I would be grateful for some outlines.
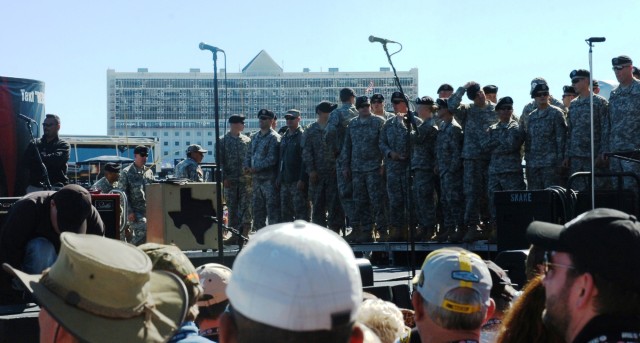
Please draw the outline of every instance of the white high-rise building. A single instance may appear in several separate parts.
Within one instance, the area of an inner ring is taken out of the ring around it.
[[[209,151],[204,162],[214,162],[215,137],[214,129],[215,117],[213,89],[213,73],[203,73],[198,69],[192,69],[187,73],[160,73],[150,72],[145,68],[141,68],[136,72],[117,72],[111,69],[107,70],[107,117],[108,135],[155,137],[159,139],[159,148],[156,154],[163,168],[173,167],[175,160],[184,158],[186,147],[191,144],[199,144]],[[320,72],[310,72],[307,67],[301,72],[286,72],[263,50],[257,55],[238,73],[226,73],[223,68],[218,74],[220,129],[222,135],[227,131],[227,118],[232,114],[244,114],[247,118],[245,131],[255,131],[258,127],[256,115],[261,108],[271,109],[278,117],[278,127],[284,125],[283,115],[288,109],[295,108],[302,112],[303,125],[315,121],[315,105],[324,100],[339,103],[339,90],[345,87],[352,87],[358,95],[382,93],[387,100],[396,89],[393,73],[387,67],[374,72],[340,72],[337,67]],[[411,99],[418,95],[418,68],[407,71],[399,71],[398,76],[404,91]],[[392,110],[388,100],[387,110]]]

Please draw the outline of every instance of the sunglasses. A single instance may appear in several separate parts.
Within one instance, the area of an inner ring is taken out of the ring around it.
[[[290,117],[285,117],[285,120],[292,120],[296,119],[296,117],[292,117],[288,116]]]
[[[614,66],[613,65],[612,70],[616,70],[619,71],[629,66]]]
[[[42,126],[45,127],[51,127],[56,125],[55,123],[51,123],[47,124],[48,123],[43,123]]]
[[[549,92],[539,92],[535,94],[535,97],[542,97],[549,96]]]
[[[576,270],[575,266],[571,265],[560,264],[548,262],[550,261],[551,252],[548,251],[544,253],[543,268],[545,276],[549,273],[549,271],[553,270],[556,268],[566,268],[572,270]]]
[[[576,84],[582,80],[584,78],[575,78],[571,80],[571,82],[572,84]]]
[[[371,102],[372,104],[377,103],[383,103],[383,101],[381,100],[372,100]]]
[[[396,105],[402,103],[404,103],[404,101],[400,100],[394,100],[393,99],[392,104]]]
[[[265,116],[261,116],[260,115],[259,120],[269,120],[272,118],[270,117]]]
[[[513,110],[513,107],[509,106],[502,106],[499,110],[509,111]]]

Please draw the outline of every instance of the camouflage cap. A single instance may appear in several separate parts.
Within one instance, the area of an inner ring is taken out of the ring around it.
[[[200,283],[199,278],[194,266],[184,253],[176,245],[166,245],[154,243],[146,243],[138,247],[148,255],[152,262],[153,266],[153,270],[161,270],[170,272],[178,276],[184,283],[188,291],[189,299],[189,306],[193,306],[203,293],[203,289]]]
[[[193,144],[188,147],[186,151],[187,153],[198,152],[205,153],[209,151],[205,149],[204,149],[199,145],[197,144]]]

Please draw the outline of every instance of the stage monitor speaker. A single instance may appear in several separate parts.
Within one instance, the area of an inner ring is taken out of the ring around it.
[[[526,270],[526,260],[529,251],[527,248],[522,250],[511,250],[499,252],[494,261],[495,263],[506,271],[512,283],[516,284],[515,288],[519,290],[527,283]]]
[[[557,194],[549,190],[534,190],[530,191],[495,191],[495,201],[497,220],[497,247],[498,251],[523,249],[528,249],[529,245],[525,235],[526,229],[533,220],[554,223],[560,223],[564,221],[562,207]]]
[[[92,200],[92,204],[97,210],[104,224],[106,237],[120,240],[120,230],[121,202],[120,196],[117,194],[95,194],[91,193]]]
[[[182,250],[196,250],[217,249],[218,245],[216,217],[217,210],[216,199],[216,183],[191,183],[180,185],[161,183],[146,186],[147,206],[147,242],[152,242],[164,244],[175,244]]]
[[[595,208],[608,208],[615,209],[638,216],[638,200],[635,193],[630,190],[596,190],[595,195]],[[574,211],[576,216],[585,212],[591,210],[591,191],[584,191],[582,192],[578,192]]]
[[[4,224],[4,222],[7,215],[9,211],[13,204],[21,198],[22,197],[0,197],[0,227],[1,229]]]

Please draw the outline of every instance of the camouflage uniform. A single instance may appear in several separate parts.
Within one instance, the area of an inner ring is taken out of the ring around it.
[[[278,178],[280,186],[281,214],[281,222],[291,222],[298,219],[309,221],[309,205],[307,191],[300,191],[297,186],[299,182],[305,183],[305,188],[308,181],[308,176],[303,165],[302,154],[302,138],[304,130],[299,126],[293,134],[288,129],[281,138],[279,153],[280,158],[279,161],[280,165],[279,169]]]
[[[567,118],[567,137],[565,155],[565,159],[569,159],[570,163],[570,173],[583,172],[591,172],[591,120],[590,97],[578,97],[571,102]],[[608,101],[595,93],[593,97],[594,118],[593,116],[594,142],[594,154],[596,156],[604,152],[601,145],[602,127],[604,121],[608,116]],[[590,178],[581,177],[576,179],[572,183],[571,188],[580,191],[584,191],[590,188]],[[608,182],[605,178],[596,178],[596,183],[597,187],[605,187]],[[607,171],[600,168],[596,168],[596,173]]]
[[[441,198],[444,218],[444,228],[439,235],[442,239],[437,239],[443,241],[447,239],[447,233],[453,233],[454,228],[464,226],[464,212],[462,208],[463,201],[462,182],[463,173],[462,160],[463,132],[460,126],[454,118],[451,123],[443,122],[437,135],[436,148],[436,156],[442,194]]]
[[[247,136],[241,133],[237,137],[228,132],[221,140],[220,159],[223,180],[231,185],[223,189],[228,213],[228,226],[237,229],[242,225],[243,232],[251,229],[252,215],[251,205],[252,197],[252,184],[251,175],[243,173],[243,163],[251,144],[251,139]]]
[[[435,149],[438,134],[438,130],[435,118],[430,118],[422,123],[418,128],[417,132],[412,132],[412,140],[413,142],[411,160],[411,168],[414,176],[413,181],[413,202],[418,224],[421,229],[426,231],[418,233],[424,237],[418,237],[427,240],[432,238],[436,224],[436,218],[434,197],[435,181],[434,169],[436,165],[436,153]]]
[[[494,202],[494,191],[515,190],[524,190],[525,188],[522,167],[521,149],[524,138],[517,122],[515,119],[511,119],[508,123],[499,122],[491,125],[488,132],[485,137],[486,141],[484,145],[487,151],[491,153],[491,158],[489,166],[488,181],[488,196],[492,222],[496,223],[496,210]]]
[[[330,147],[336,158],[336,163],[337,183],[341,205],[347,217],[351,220],[354,215],[354,203],[352,181],[346,179],[342,176],[344,159],[339,156],[342,150],[348,125],[350,120],[358,116],[358,112],[353,104],[346,102],[341,107],[337,108],[330,114],[324,136],[324,140],[328,147]]]
[[[203,178],[204,174],[201,168],[197,162],[190,157],[187,157],[186,159],[180,162],[175,166],[174,170],[174,174],[175,178],[180,178],[187,179],[192,182],[204,182]]]
[[[380,172],[382,164],[382,154],[378,147],[381,131],[385,121],[378,116],[372,115],[366,118],[357,117],[350,121],[341,155],[342,162],[345,168],[351,171],[353,186],[353,193],[355,205],[355,213],[352,223],[355,232],[371,235],[373,224],[371,216],[366,215],[366,208],[371,207],[378,230],[384,230],[387,225],[383,203],[380,199],[384,196],[384,192],[380,188],[382,177]]]
[[[518,118],[514,118],[519,121],[519,126],[522,127],[524,121],[530,113],[537,109],[537,105],[536,104],[535,99],[525,105],[522,112],[521,116]],[[558,100],[555,98],[551,96],[549,96],[549,102],[550,104],[559,108],[566,114],[567,110],[562,101]]]
[[[271,129],[265,134],[259,131],[252,135],[250,149],[245,156],[244,167],[257,169],[252,176],[253,189],[252,190],[252,204],[254,223],[254,228],[257,230],[266,226],[267,217],[270,225],[279,222],[279,217],[277,200],[275,186],[276,173],[277,169],[280,137],[275,130]]]
[[[537,109],[530,113],[522,122],[524,124],[519,128],[524,131],[527,181],[528,190],[540,189],[544,189],[550,186],[558,185],[560,181],[558,170],[560,165],[564,158],[564,153],[566,138],[566,123],[562,110],[552,105],[543,110]]]
[[[119,184],[117,180],[112,184],[105,178],[107,177],[102,177],[102,178],[95,182],[91,187],[91,189],[94,189],[100,192],[105,194],[110,192],[112,189],[117,188]]]
[[[146,225],[146,203],[145,186],[152,183],[154,179],[152,170],[145,166],[141,169],[138,168],[132,163],[120,172],[118,188],[122,190],[127,195],[128,213],[134,213],[136,220],[133,222],[129,222],[129,226],[132,231],[133,235],[131,243],[135,245],[139,245],[145,243],[147,230]],[[122,233],[121,237],[125,237]]]
[[[605,123],[603,141],[607,152],[618,152],[635,150],[640,148],[640,81],[634,78],[631,85],[627,87],[623,87],[619,86],[612,91],[609,98],[609,116]],[[616,158],[610,158],[610,167],[612,172],[633,172],[640,177],[640,164],[634,162],[621,160]],[[624,177],[624,189],[631,189],[636,184],[630,177]]]
[[[385,122],[381,132],[379,146],[385,158],[385,169],[387,185],[387,194],[389,206],[389,222],[390,230],[396,230],[392,233],[398,238],[398,232],[405,236],[407,225],[406,219],[410,216],[407,210],[407,198],[410,194],[408,174],[410,165],[410,152],[407,145],[408,132],[403,117],[396,116]],[[407,160],[392,160],[390,156],[391,152],[395,152],[407,157]],[[422,120],[414,116],[416,126],[422,125]]]
[[[307,173],[310,174],[314,172],[318,174],[318,180],[315,184],[310,181],[309,186],[309,192],[313,208],[312,213],[312,222],[321,226],[330,228],[337,233],[344,224],[344,213],[339,201],[336,174],[336,164],[335,157],[328,145],[324,142],[323,138],[326,127],[323,127],[317,122],[310,125],[303,133],[303,149],[302,156]]]
[[[487,194],[488,176],[488,171],[490,156],[482,147],[482,138],[490,126],[498,121],[497,114],[492,103],[488,102],[484,108],[480,108],[473,104],[460,104],[465,88],[461,87],[449,98],[448,106],[464,130],[464,139],[462,155],[464,168],[464,183],[463,187],[465,198],[465,224],[469,227],[478,225],[480,221],[480,213],[484,216],[489,215]]]

